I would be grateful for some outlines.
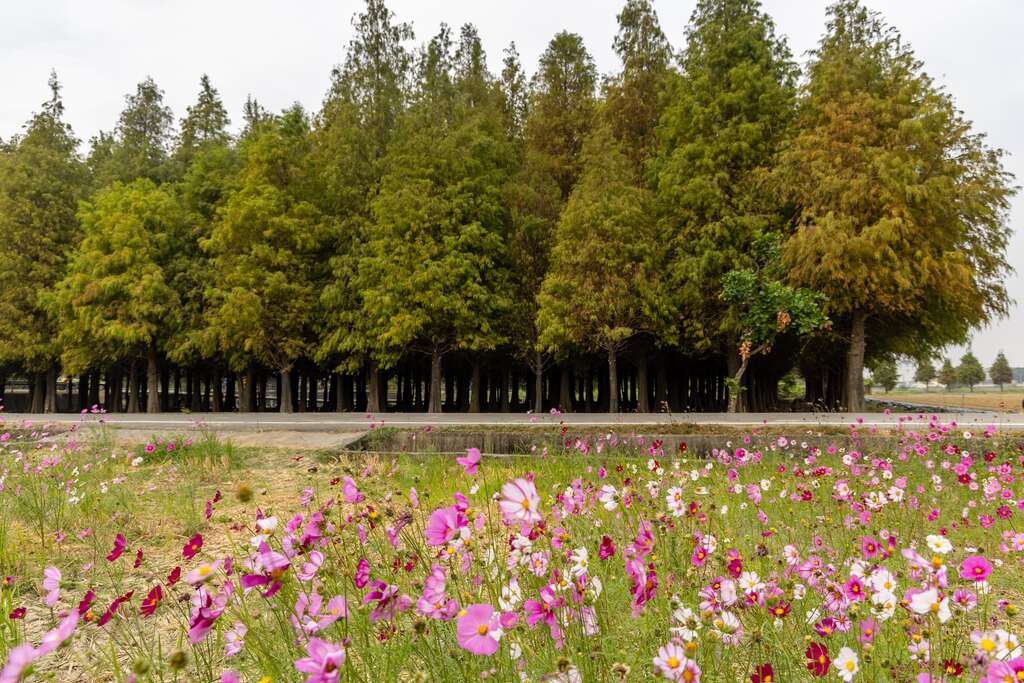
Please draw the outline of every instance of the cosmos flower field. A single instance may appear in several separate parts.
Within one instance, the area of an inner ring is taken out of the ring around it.
[[[919,415],[883,437],[854,422],[843,435],[760,431],[728,437],[706,458],[633,433],[563,437],[528,457],[483,458],[474,448],[460,454],[402,455],[306,453],[236,448],[204,432],[154,437],[134,447],[119,446],[104,429],[53,438],[42,425],[0,424],[0,683],[22,680],[211,681],[751,681],[1024,681],[1020,581],[1024,551],[1024,437],[987,428],[971,430]]]

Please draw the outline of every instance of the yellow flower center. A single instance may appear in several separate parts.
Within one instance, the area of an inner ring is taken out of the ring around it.
[[[668,658],[667,662],[668,668],[674,669],[678,667],[680,663],[679,659],[673,656]]]
[[[481,624],[477,629],[478,634],[482,636],[487,635],[488,631],[488,629],[487,625]]]

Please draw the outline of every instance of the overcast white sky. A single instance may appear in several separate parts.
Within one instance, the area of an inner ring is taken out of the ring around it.
[[[194,99],[200,74],[208,73],[238,123],[242,101],[251,93],[273,111],[297,101],[316,111],[327,88],[331,66],[339,62],[352,32],[350,18],[364,6],[362,0],[90,0],[37,1],[0,0],[0,137],[9,138],[47,97],[46,81],[51,67],[57,70],[63,85],[68,120],[82,140],[113,127],[127,94],[148,74],[155,78],[178,118]],[[870,7],[880,11],[911,43],[929,72],[957,98],[958,104],[995,145],[1010,151],[1007,167],[1024,183],[1024,128],[1019,121],[1024,108],[1024,51],[1024,3],[1014,0],[866,0]],[[618,68],[611,44],[616,28],[615,17],[625,0],[391,0],[388,4],[401,20],[413,23],[418,43],[433,35],[441,21],[457,26],[468,21],[477,25],[495,71],[503,48],[514,39],[529,74],[551,35],[565,28],[582,34],[602,73]],[[1018,304],[1008,319],[974,335],[973,349],[987,368],[998,349],[1004,349],[1013,365],[1024,365],[1024,235],[1017,233],[1008,254],[1019,271],[1007,284]],[[798,57],[815,44],[824,27],[826,2],[818,0],[765,0],[764,5]],[[681,47],[694,0],[653,0],[663,27],[676,49]],[[1024,197],[1015,199],[1010,224],[1017,229],[1024,221]]]

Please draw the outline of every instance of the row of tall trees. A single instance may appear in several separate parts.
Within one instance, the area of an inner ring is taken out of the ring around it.
[[[94,136],[84,157],[64,115],[56,76],[51,99],[0,152],[0,372],[32,378],[34,409],[55,409],[58,374],[79,374],[83,398],[103,391],[109,408],[166,410],[170,382],[185,373],[189,406],[215,409],[266,407],[270,381],[280,411],[316,407],[380,410],[391,396],[398,407],[426,409],[710,409],[770,407],[778,378],[798,364],[808,381],[808,400],[830,408],[862,409],[864,360],[930,355],[1007,310],[1006,209],[1014,189],[1000,157],[932,80],[897,31],[854,0],[831,5],[828,27],[803,72],[757,0],[699,0],[677,55],[648,0],[626,0],[614,45],[622,68],[602,78],[578,33],[557,33],[528,79],[512,44],[493,73],[475,27],[445,27],[417,49],[411,26],[398,22],[381,0],[368,0],[320,111],[311,114],[298,105],[274,114],[249,97],[237,135],[214,85],[203,75],[197,99],[177,124],[152,78],[139,83],[112,131]]]

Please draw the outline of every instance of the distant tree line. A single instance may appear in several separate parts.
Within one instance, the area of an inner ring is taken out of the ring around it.
[[[925,384],[926,390],[932,381],[936,381],[950,390],[957,386],[967,386],[972,392],[975,385],[983,382],[986,378],[986,371],[976,356],[969,349],[961,358],[958,366],[954,366],[949,358],[944,358],[941,366],[937,371],[931,359],[918,360],[914,380]],[[993,363],[988,370],[989,379],[1002,390],[1006,384],[1014,383],[1017,379],[1003,351],[999,351]],[[898,377],[886,390],[890,389],[897,383]]]
[[[779,378],[797,366],[806,380],[806,401],[826,409],[862,409],[864,367],[899,356],[929,357],[1007,310],[1007,206],[1015,189],[1001,159],[929,75],[896,30],[854,0],[832,4],[824,34],[802,71],[756,0],[699,0],[679,53],[671,46],[648,0],[626,0],[613,46],[622,67],[601,78],[579,34],[561,32],[551,40],[529,79],[512,44],[493,73],[475,27],[442,28],[424,44],[378,0],[368,0],[319,112],[296,105],[274,114],[249,97],[237,135],[212,81],[203,75],[196,101],[177,122],[152,78],[139,83],[112,130],[92,137],[86,155],[65,119],[60,84],[20,134],[0,144],[0,374],[29,381],[33,411],[103,405],[110,410],[549,410],[736,410],[773,408]],[[57,383],[61,376],[75,376],[74,405],[59,405]]]

